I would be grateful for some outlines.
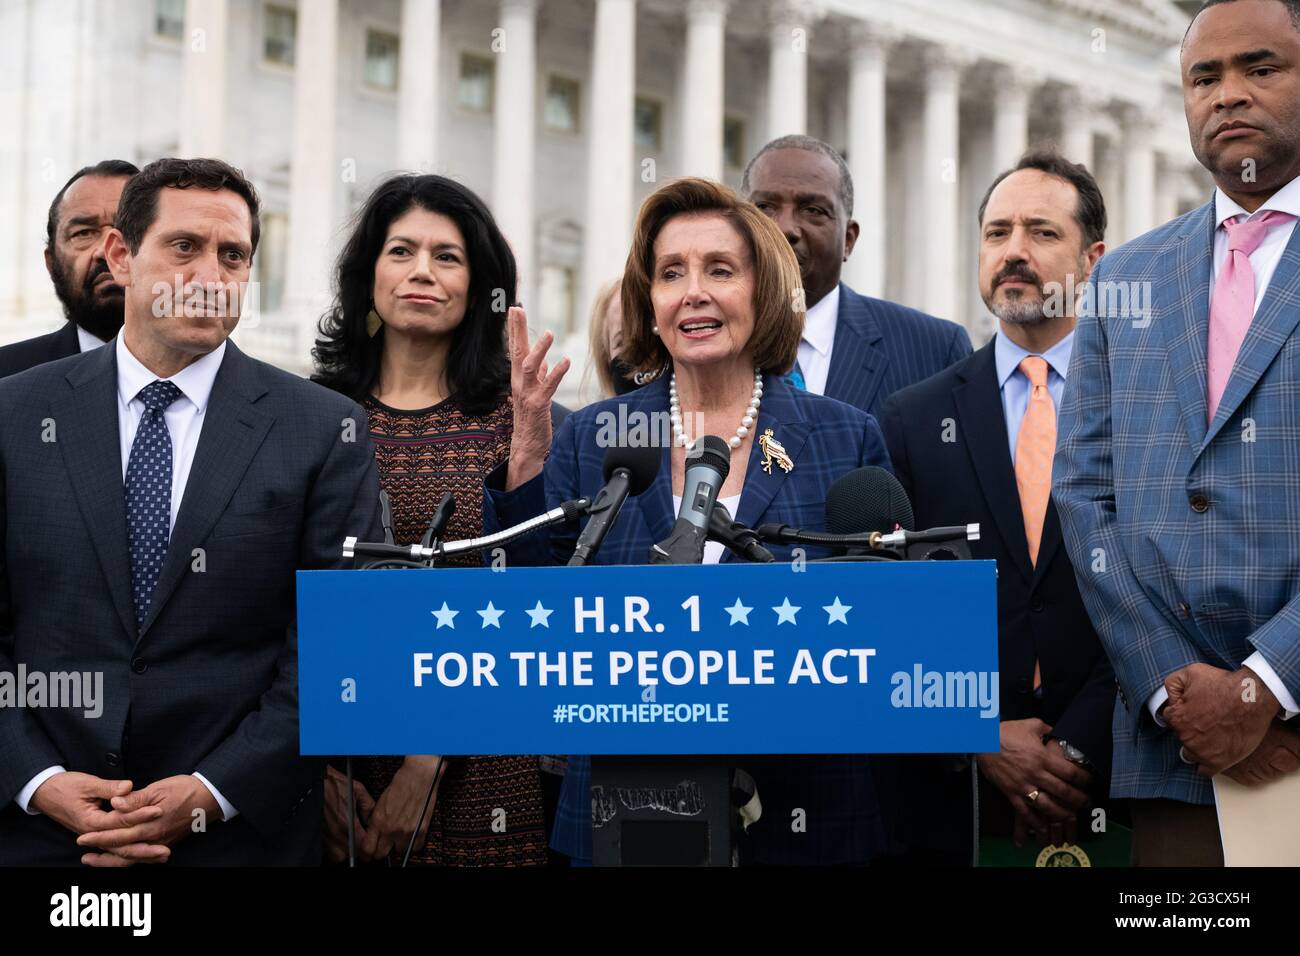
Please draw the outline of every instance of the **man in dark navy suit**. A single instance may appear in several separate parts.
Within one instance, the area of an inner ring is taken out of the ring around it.
[[[972,353],[969,337],[961,326],[896,304],[859,295],[840,281],[841,270],[858,237],[859,226],[853,219],[853,184],[845,162],[830,145],[807,136],[785,136],[766,144],[749,163],[742,182],[742,193],[779,225],[798,258],[807,312],[796,368],[789,378],[798,387],[848,403],[878,418],[885,399],[897,390],[932,375]],[[890,761],[858,755],[774,758],[751,765],[764,809],[763,818],[749,828],[747,848],[751,860],[794,864],[869,863],[880,855],[872,835],[883,817],[887,828],[893,829],[893,770]],[[817,806],[794,794],[819,793]]]
[[[0,348],[0,379],[32,367],[99,347],[117,334],[123,323],[123,290],[112,277],[104,256],[105,239],[115,220],[119,199],[127,180],[139,171],[133,164],[120,160],[108,160],[77,170],[51,202],[47,222],[47,243],[43,258],[68,321],[58,330]]]
[[[981,539],[971,545],[973,558],[997,560],[1001,752],[978,755],[980,832],[983,837],[1011,837],[1018,845],[1085,842],[1092,834],[1090,803],[1106,796],[1111,754],[1111,718],[1115,695],[1114,674],[1083,605],[1050,492],[1056,416],[1068,372],[1075,325],[1075,297],[1104,251],[1105,209],[1101,192],[1089,171],[1052,153],[1030,153],[993,184],[980,210],[980,287],[985,303],[1000,321],[996,338],[968,359],[889,398],[882,421],[896,474],[912,501],[918,528],[980,523]],[[959,761],[917,757],[903,761],[902,832],[913,860],[968,863],[971,857],[971,784]]]
[[[860,295],[840,281],[842,266],[852,252],[860,230],[853,218],[853,182],[843,158],[828,144],[807,136],[784,136],[765,145],[749,163],[742,181],[742,194],[778,223],[799,260],[807,310],[804,333],[800,343],[796,382],[810,391],[849,403],[879,418],[886,397],[901,388],[924,379],[972,353],[970,338],[962,326],[897,304]]]

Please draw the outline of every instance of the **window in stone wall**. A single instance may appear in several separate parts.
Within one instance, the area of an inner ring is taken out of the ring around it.
[[[494,61],[487,57],[466,53],[461,55],[458,100],[460,107],[470,111],[489,114],[493,111],[494,99]]]
[[[265,8],[263,51],[264,58],[267,62],[286,67],[293,67],[295,58],[297,15],[295,9],[269,4]]]
[[[545,124],[547,128],[563,132],[574,133],[578,131],[580,90],[578,81],[565,77],[550,75],[547,82],[544,112]]]
[[[183,36],[186,0],[155,0],[154,11],[154,29],[157,36],[173,40],[181,40]]]
[[[644,97],[635,97],[634,139],[637,149],[652,152],[659,152],[662,148],[662,104],[657,100]]]
[[[365,68],[365,83],[372,88],[387,91],[396,91],[398,86],[399,64],[399,38],[394,35],[375,30],[367,30],[366,37]]]
[[[732,117],[724,119],[724,160],[727,168],[737,169],[743,168],[746,163],[746,133],[744,120]]]
[[[559,340],[572,333],[574,328],[576,300],[576,278],[574,269],[562,266],[550,265],[542,267],[540,286],[541,327],[538,332],[549,329]]]

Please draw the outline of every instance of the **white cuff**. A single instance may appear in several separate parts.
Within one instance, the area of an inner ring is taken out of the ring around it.
[[[1159,708],[1166,703],[1169,697],[1167,689],[1163,685],[1156,690],[1148,700],[1147,705],[1150,713],[1157,725],[1163,728],[1167,726],[1166,721],[1158,715]]]
[[[229,821],[238,815],[238,811],[230,804],[213,784],[200,773],[194,772],[193,774],[210,792],[218,804],[223,815],[223,821]]]
[[[30,815],[41,815],[39,810],[30,808],[30,802],[36,791],[46,780],[55,775],[66,772],[64,766],[53,766],[36,775],[21,789],[15,798],[17,805],[26,813]]]
[[[1300,707],[1272,667],[1268,663],[1260,652],[1256,651],[1244,661],[1242,666],[1248,667],[1256,673],[1281,704],[1285,712],[1284,719],[1290,719],[1300,712]]]

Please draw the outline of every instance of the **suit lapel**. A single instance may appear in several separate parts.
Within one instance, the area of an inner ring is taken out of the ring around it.
[[[1214,229],[1213,214],[1214,205],[1212,201],[1191,218],[1172,253],[1173,268],[1160,271],[1155,281],[1154,302],[1169,303],[1148,319],[1164,338],[1169,357],[1169,368],[1179,400],[1182,421],[1191,448],[1198,454],[1206,438],[1207,392],[1207,356],[1208,318]]]
[[[1017,569],[1028,583],[1034,575],[1030,564],[1018,492],[1008,442],[1000,389],[997,377],[994,345],[991,341],[978,352],[976,362],[967,379],[952,392],[961,424],[959,440],[965,443],[987,505]]]
[[[794,472],[787,473],[773,460],[770,474],[764,471],[762,464],[764,456],[760,448],[759,440],[769,428],[775,440],[781,443],[797,470],[799,463],[799,456],[806,442],[810,428],[809,423],[803,420],[795,404],[792,389],[783,379],[770,375],[764,377],[764,392],[748,463],[736,520],[752,528],[757,527],[774,498]]]
[[[225,508],[274,421],[273,416],[256,408],[253,403],[267,391],[257,379],[252,362],[229,341],[205,413],[197,449],[150,609],[137,641],[142,640],[189,568],[194,557],[193,549],[200,546]]]
[[[134,604],[131,597],[131,574],[125,515],[125,504],[118,415],[116,349],[111,345],[89,354],[65,375],[72,389],[59,396],[51,405],[58,443],[73,490],[118,613],[127,634],[135,635],[136,629]]]
[[[53,345],[50,358],[54,360],[75,355],[80,353],[80,342],[75,322],[70,320],[54,334]]]
[[[880,346],[882,336],[879,327],[871,313],[869,302],[841,283],[839,308],[825,395],[864,410],[870,409],[880,387],[889,358]]]
[[[643,421],[647,430],[644,438],[661,446],[660,475],[669,477],[667,481],[657,480],[641,495],[634,499],[653,541],[658,542],[666,539],[671,531],[674,519],[671,498],[672,437],[671,428],[666,424],[669,409],[668,400],[668,373],[666,372],[649,384],[617,399],[620,408],[614,408],[614,416],[623,418],[624,422],[619,425],[620,434],[626,434]]]
[[[1250,325],[1213,421],[1209,427],[1205,441],[1207,446],[1245,400],[1291,336],[1300,320],[1300,243],[1300,228],[1293,231],[1257,311]]]

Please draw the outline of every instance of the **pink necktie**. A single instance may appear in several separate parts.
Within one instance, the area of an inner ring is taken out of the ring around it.
[[[1207,389],[1207,421],[1213,421],[1236,359],[1253,318],[1256,294],[1255,274],[1249,258],[1263,241],[1272,225],[1292,220],[1295,216],[1275,211],[1268,211],[1258,218],[1243,220],[1239,217],[1223,222],[1228,235],[1228,253],[1215,284],[1210,307],[1207,355],[1208,374]]]

